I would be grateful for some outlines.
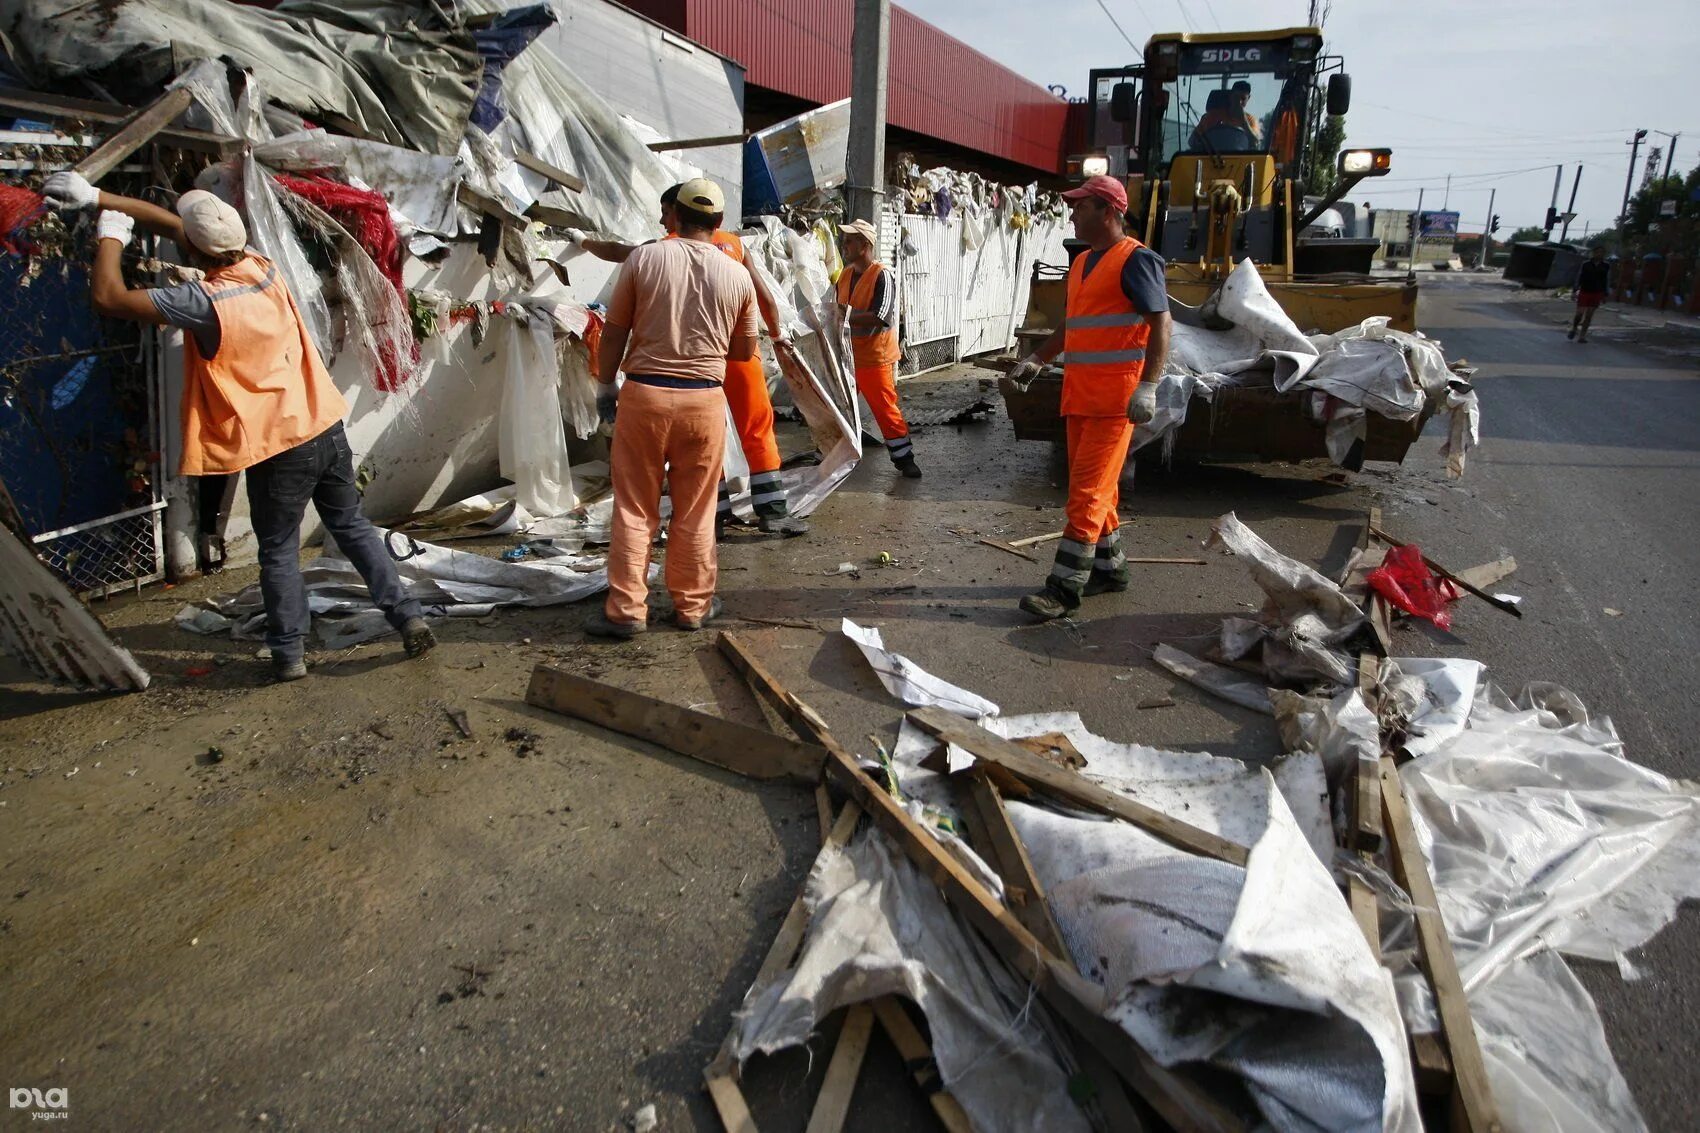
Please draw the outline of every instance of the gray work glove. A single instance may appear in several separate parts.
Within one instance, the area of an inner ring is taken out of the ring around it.
[[[1030,354],[1019,361],[1012,369],[1007,372],[1007,376],[1018,389],[1024,393],[1043,369],[1043,363],[1034,355]]]
[[[70,169],[53,174],[46,179],[42,188],[42,194],[47,203],[54,208],[63,211],[81,211],[96,209],[99,203],[99,190],[81,174]]]
[[[1130,399],[1128,410],[1128,419],[1140,425],[1148,424],[1155,416],[1157,409],[1157,381],[1142,381]]]

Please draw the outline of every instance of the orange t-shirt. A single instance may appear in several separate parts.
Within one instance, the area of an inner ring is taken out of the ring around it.
[[[736,334],[755,336],[758,332],[756,296],[747,271],[713,243],[683,239],[671,239],[635,248],[621,268],[611,297],[607,322],[630,328],[631,336],[622,368],[625,372],[723,381],[732,337]]]

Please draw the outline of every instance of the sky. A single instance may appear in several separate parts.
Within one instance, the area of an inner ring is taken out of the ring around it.
[[[1564,165],[1559,207],[1565,209],[1578,162],[1583,169],[1570,236],[1612,225],[1620,209],[1634,130],[1647,128],[1634,179],[1638,189],[1648,144],[1670,145],[1657,131],[1679,134],[1674,172],[1700,165],[1700,86],[1694,61],[1700,56],[1700,25],[1688,0],[1332,0],[1324,27],[1325,53],[1342,55],[1354,89],[1346,145],[1392,147],[1394,169],[1387,177],[1360,184],[1349,199],[1378,207],[1409,208],[1449,208],[1459,212],[1461,232],[1481,232],[1493,188],[1502,241],[1517,227],[1541,225],[1552,196],[1555,165]],[[1308,0],[1051,0],[899,0],[900,5],[1037,84],[1063,84],[1072,98],[1086,95],[1089,69],[1137,62],[1148,37],[1158,32],[1268,30],[1304,24]]]

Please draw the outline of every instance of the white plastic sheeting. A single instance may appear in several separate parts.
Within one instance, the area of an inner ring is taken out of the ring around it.
[[[995,703],[932,675],[906,657],[886,649],[879,629],[862,627],[845,617],[841,625],[842,632],[858,647],[875,671],[887,691],[908,706],[936,706],[970,719],[996,716],[1000,710]]]
[[[147,689],[151,677],[128,651],[114,643],[99,620],[63,584],[9,526],[0,523],[0,649],[13,654],[46,679],[99,690],[138,691]]]
[[[1638,1130],[1646,1127],[1611,1056],[1593,1003],[1559,955],[1612,961],[1630,971],[1624,953],[1644,943],[1673,918],[1679,901],[1700,897],[1700,789],[1628,761],[1610,720],[1591,717],[1578,697],[1553,685],[1533,685],[1513,701],[1484,679],[1469,705],[1467,727],[1400,770],[1468,995],[1501,1115],[1510,1133],[1580,1133],[1587,1129]],[[1433,1029],[1422,991],[1406,987],[1414,1028]],[[1429,701],[1457,700],[1455,681],[1433,687]]]
[[[380,528],[378,533],[401,559],[395,565],[410,595],[422,601],[430,617],[482,617],[503,606],[548,606],[576,601],[606,589],[607,582],[602,557],[573,554],[514,563],[394,535]],[[385,616],[373,606],[361,576],[332,546],[302,571],[317,632],[324,648],[345,648],[393,632]],[[258,583],[208,600],[203,606],[184,606],[175,617],[179,627],[202,634],[230,633],[239,638],[262,637],[265,611]]]
[[[501,474],[516,485],[518,505],[532,516],[558,516],[575,507],[560,399],[561,372],[553,337],[553,321],[540,314],[534,318],[507,317],[499,320],[502,326],[500,346],[505,358],[498,450]]]

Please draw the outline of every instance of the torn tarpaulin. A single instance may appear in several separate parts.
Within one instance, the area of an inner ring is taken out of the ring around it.
[[[1001,711],[995,703],[932,675],[905,657],[886,649],[878,628],[863,628],[845,617],[840,629],[862,652],[889,693],[909,706],[937,706],[970,719],[997,715]]]

